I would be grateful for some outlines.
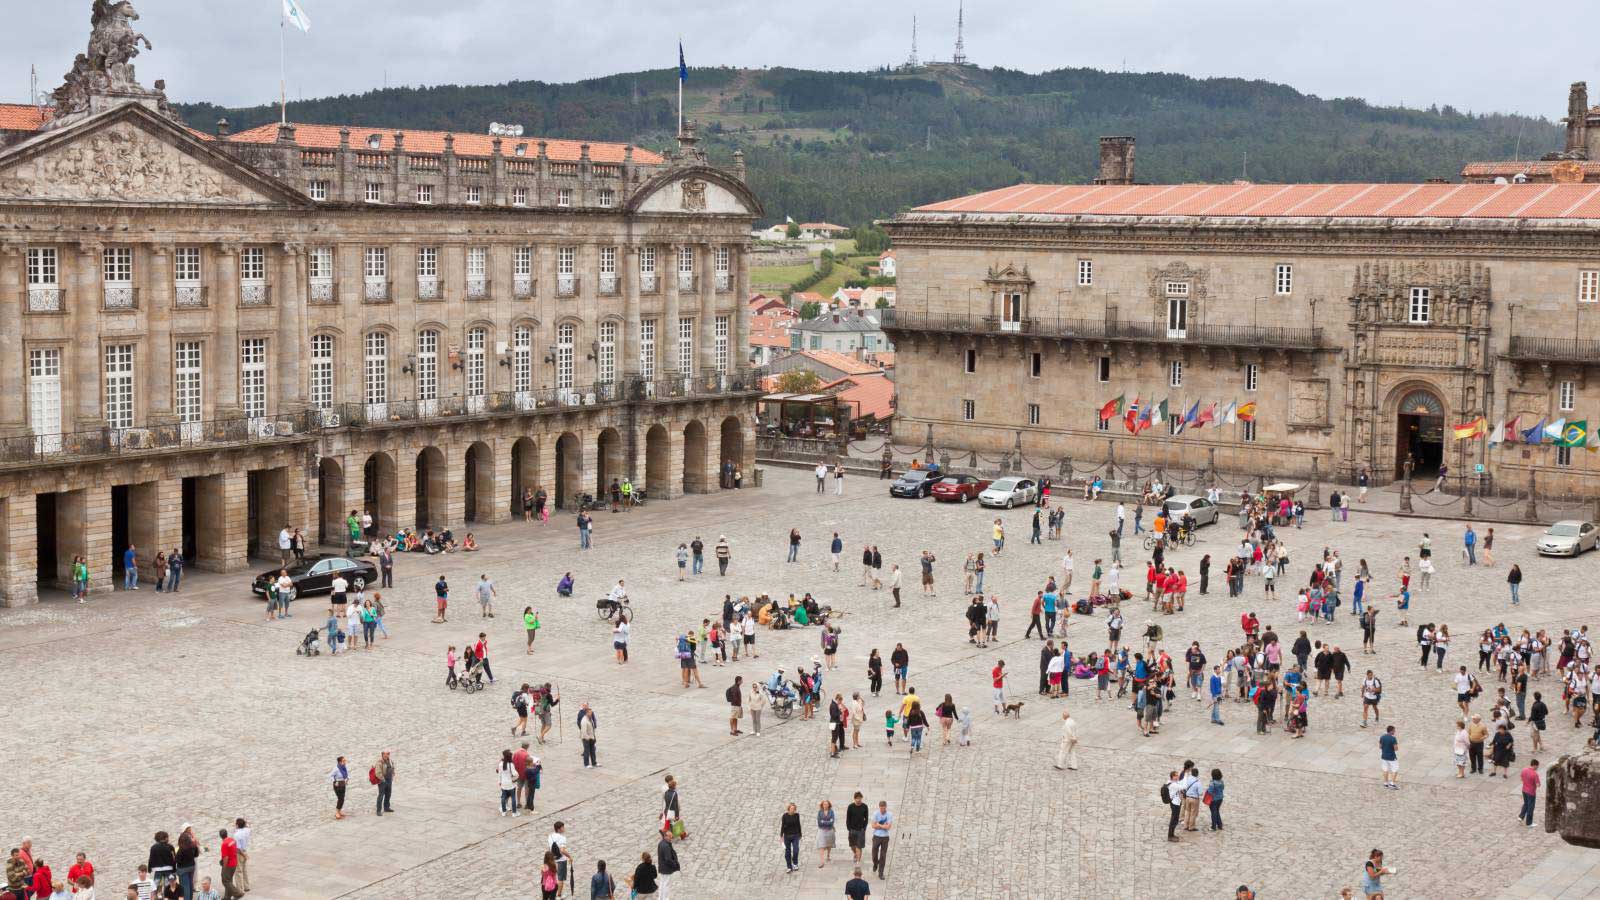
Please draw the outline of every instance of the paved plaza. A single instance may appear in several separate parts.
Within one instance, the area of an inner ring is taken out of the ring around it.
[[[1401,738],[1401,791],[1380,788],[1375,729],[1360,730],[1360,699],[1312,699],[1309,737],[1257,736],[1244,707],[1227,704],[1221,729],[1181,690],[1157,737],[1141,738],[1125,702],[1095,702],[1092,682],[1074,682],[1070,703],[1084,748],[1078,772],[1052,769],[1063,704],[1036,695],[1039,642],[1022,639],[1031,597],[1071,546],[1080,594],[1114,520],[1115,503],[1067,500],[1066,540],[1029,546],[1029,508],[1003,512],[888,498],[882,482],[851,476],[841,496],[815,494],[809,472],[769,468],[765,487],[659,502],[625,515],[596,514],[595,549],[580,553],[571,517],[478,529],[482,553],[397,559],[396,589],[385,593],[391,637],[371,651],[303,660],[293,647],[327,612],[318,598],[297,603],[292,620],[266,621],[243,576],[189,575],[181,594],[103,593],[81,607],[55,595],[36,608],[0,610],[0,641],[11,685],[0,761],[11,789],[0,820],[9,847],[24,837],[60,872],[82,848],[102,873],[100,896],[117,897],[157,831],[193,821],[207,848],[200,874],[217,874],[215,829],[242,815],[253,825],[252,898],[519,898],[537,895],[536,876],[553,820],[567,823],[582,898],[597,858],[621,878],[654,843],[664,772],[677,777],[688,831],[675,898],[838,898],[850,871],[841,818],[855,790],[897,814],[887,881],[872,880],[874,898],[1227,897],[1243,882],[1267,897],[1331,897],[1358,884],[1361,864],[1373,846],[1387,851],[1389,897],[1575,897],[1600,895],[1600,853],[1569,847],[1541,828],[1517,825],[1517,780],[1455,779],[1449,746],[1458,711],[1446,676],[1418,669],[1413,628],[1398,627],[1392,602],[1383,607],[1376,658],[1360,654],[1360,631],[1345,607],[1333,625],[1305,625],[1311,636],[1343,645],[1357,671],[1370,666],[1385,680],[1384,713]],[[1175,660],[1196,639],[1213,662],[1239,639],[1238,614],[1252,608],[1289,643],[1296,634],[1293,592],[1325,545],[1372,566],[1375,597],[1394,594],[1398,561],[1431,531],[1440,574],[1413,602],[1411,622],[1447,622],[1456,642],[1445,665],[1475,664],[1475,635],[1492,624],[1558,630],[1593,620],[1599,553],[1575,560],[1536,559],[1534,526],[1496,525],[1495,567],[1468,569],[1458,561],[1461,522],[1390,517],[1356,508],[1346,524],[1318,512],[1287,536],[1293,562],[1275,601],[1251,578],[1245,600],[1229,600],[1219,573],[1239,534],[1229,518],[1168,559],[1194,576],[1201,553],[1214,554],[1212,593],[1160,622]],[[808,592],[844,611],[838,669],[825,677],[824,693],[865,691],[867,651],[906,644],[913,683],[929,711],[946,692],[974,713],[974,745],[937,747],[916,758],[883,745],[882,714],[898,697],[869,698],[863,748],[829,759],[825,705],[816,721],[767,719],[764,736],[729,736],[723,692],[737,674],[748,684],[820,653],[817,629],[759,632],[760,659],[702,671],[706,690],[680,688],[673,635],[718,613],[723,593]],[[501,818],[495,767],[514,716],[507,697],[522,682],[554,682],[563,699],[548,746],[535,814]],[[1157,788],[1184,758],[1226,774],[1225,833],[1197,832],[1169,845]],[[967,553],[986,549],[993,517],[1004,516],[1010,542],[989,565],[987,588],[1002,599],[1001,643],[980,650],[967,642],[960,568]],[[467,642],[487,630],[498,684],[475,696],[444,689],[444,647]],[[630,664],[617,666],[593,601],[622,576],[639,611]],[[903,607],[858,584],[863,542],[906,571]],[[382,748],[395,751],[394,816],[376,817],[365,772]],[[806,833],[800,873],[785,874],[778,825],[785,802],[798,804]],[[1536,681],[1554,710],[1542,763],[1581,746],[1583,735],[1560,718],[1559,685]],[[840,850],[819,870],[813,841],[816,806],[824,797],[840,812]],[[993,716],[987,675],[998,657],[1007,661],[1021,720]],[[597,711],[600,769],[583,770],[573,717],[583,701]],[[325,775],[339,753],[350,757],[350,819],[335,822]],[[673,551],[698,534],[708,546],[707,574],[678,582]],[[1106,629],[1097,617],[1075,617],[1068,636],[1076,656],[1103,649]],[[470,589],[482,571],[499,585],[498,617],[480,620]],[[916,556],[925,547],[937,553],[938,596],[919,596]],[[449,624],[433,625],[432,583],[442,572],[454,588]],[[525,655],[520,612],[528,604],[541,613],[536,655]],[[1144,558],[1129,536],[1123,585],[1140,590]],[[734,546],[729,576],[719,579],[709,548],[724,533]],[[1523,606],[1508,606],[1507,563],[1524,567]],[[839,573],[832,572],[826,546],[836,530],[846,543]],[[577,596],[558,599],[553,586],[565,570],[577,577]],[[784,563],[789,528],[804,534],[799,563]],[[1133,635],[1147,616],[1138,600],[1125,607]],[[1516,769],[1529,758],[1525,728],[1519,728]]]

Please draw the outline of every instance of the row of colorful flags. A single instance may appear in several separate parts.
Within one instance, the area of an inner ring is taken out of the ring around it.
[[[1202,401],[1196,401],[1188,411],[1184,412],[1180,404],[1175,411],[1169,409],[1169,399],[1164,399],[1158,403],[1152,402],[1142,406],[1138,394],[1131,403],[1125,403],[1126,395],[1120,395],[1102,406],[1099,415],[1102,423],[1120,417],[1127,431],[1135,436],[1150,426],[1172,421],[1172,434],[1177,435],[1186,430],[1198,430],[1209,424],[1231,424],[1241,421],[1254,421],[1256,414],[1256,402],[1249,401],[1241,405],[1231,401],[1224,411],[1218,412],[1219,401],[1213,401],[1202,409]]]
[[[1552,422],[1546,417],[1527,429],[1520,427],[1520,416],[1500,420],[1491,430],[1485,417],[1480,417],[1452,427],[1452,436],[1458,440],[1472,440],[1487,436],[1489,447],[1505,444],[1546,445],[1573,448],[1583,447],[1591,451],[1600,450],[1600,431],[1591,431],[1586,419],[1570,421],[1562,417]]]

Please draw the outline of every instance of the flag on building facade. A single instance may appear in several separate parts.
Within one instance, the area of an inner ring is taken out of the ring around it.
[[[1566,419],[1563,417],[1545,427],[1543,432],[1543,436],[1548,442],[1553,443],[1559,440],[1565,429],[1566,423]]]
[[[1588,451],[1593,452],[1600,451],[1600,430],[1591,430],[1586,441],[1585,447]]]
[[[1501,419],[1488,434],[1487,446],[1492,448],[1503,443],[1505,439],[1506,421]]]
[[[1123,416],[1125,429],[1130,433],[1137,434],[1136,425],[1140,409],[1139,398],[1137,394],[1131,404],[1129,404]]]
[[[1234,424],[1238,421],[1237,416],[1237,405],[1235,401],[1230,401],[1230,404],[1224,413],[1222,421],[1226,424]]]
[[[1196,422],[1196,428],[1202,427],[1206,424],[1214,422],[1216,417],[1216,402],[1214,402],[1201,412]]]
[[[1253,400],[1238,407],[1236,414],[1237,418],[1242,421],[1253,421],[1256,413],[1256,404]]]
[[[1459,424],[1453,427],[1452,432],[1455,439],[1460,440],[1474,439],[1484,434],[1487,428],[1486,419],[1481,416],[1464,423]]]
[[[304,33],[308,33],[310,29],[309,20],[297,0],[282,0],[283,16],[288,23],[292,24]]]
[[[1531,428],[1522,430],[1521,435],[1522,442],[1535,445],[1544,443],[1544,433],[1547,419],[1541,419],[1536,425]]]
[[[1159,425],[1168,418],[1169,401],[1165,398],[1155,409],[1152,416],[1151,424]]]
[[[1150,427],[1154,410],[1154,405],[1147,405],[1136,422],[1135,435]]]
[[[1100,420],[1104,422],[1121,414],[1125,398],[1125,395],[1120,395],[1113,400],[1107,402],[1100,410]]]
[[[1557,446],[1572,448],[1585,446],[1589,435],[1586,420],[1578,420],[1566,424],[1560,436],[1555,442]]]

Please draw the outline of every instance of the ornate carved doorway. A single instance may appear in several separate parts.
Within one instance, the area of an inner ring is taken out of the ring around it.
[[[1444,409],[1442,401],[1429,390],[1417,389],[1409,392],[1401,399],[1397,411],[1395,477],[1402,478],[1406,475],[1405,466],[1408,459],[1412,462],[1412,474],[1435,475],[1444,459]]]

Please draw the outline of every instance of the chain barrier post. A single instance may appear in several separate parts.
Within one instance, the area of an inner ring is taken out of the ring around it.
[[[1115,480],[1116,476],[1115,465],[1115,441],[1107,438],[1108,450],[1105,466],[1106,468],[1107,480]]]
[[[1413,463],[1408,455],[1403,465],[1403,479],[1401,483],[1400,502],[1400,511],[1406,513],[1413,512],[1411,493],[1411,475]]]
[[[1529,477],[1528,488],[1528,503],[1525,512],[1525,519],[1531,522],[1537,522],[1539,517],[1537,501],[1536,470],[1530,469],[1528,473]]]
[[[1313,508],[1320,507],[1320,480],[1319,457],[1314,455],[1311,458],[1311,483],[1307,505]]]

